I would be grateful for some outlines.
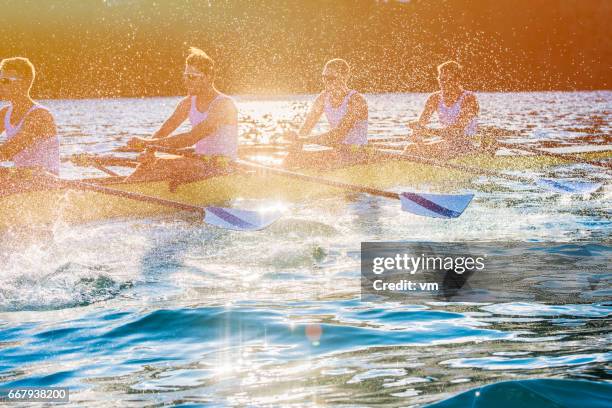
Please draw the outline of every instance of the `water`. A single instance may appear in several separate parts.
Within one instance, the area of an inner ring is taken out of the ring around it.
[[[30,236],[7,230],[0,237],[0,385],[70,386],[71,400],[81,406],[150,406],[192,404],[223,406],[409,406],[430,403],[487,383],[530,378],[606,381],[611,380],[610,321],[612,310],[609,269],[592,273],[574,297],[555,296],[564,290],[559,283],[533,289],[549,293],[541,302],[515,301],[483,304],[424,302],[411,304],[364,303],[359,300],[359,247],[364,240],[503,241],[555,241],[564,243],[566,250],[583,250],[610,243],[610,188],[585,196],[563,196],[495,178],[482,178],[476,182],[477,197],[463,216],[453,221],[426,219],[402,213],[396,202],[360,195],[322,199],[315,202],[285,203],[287,214],[269,229],[255,233],[229,232],[177,217],[106,221],[71,227],[60,225]],[[482,123],[524,132],[521,138],[579,150],[610,144],[612,92],[554,93],[481,94]],[[177,98],[49,101],[62,133],[62,155],[84,152],[106,153],[135,135],[149,135],[177,103]],[[264,142],[303,115],[311,96],[279,98],[237,98],[241,114],[241,135]],[[404,134],[403,122],[414,119],[426,95],[369,95],[372,137],[385,137]],[[547,174],[606,182],[611,177],[602,170],[576,164],[546,170]],[[73,178],[99,173],[63,164],[62,175]],[[580,392],[585,381],[571,381],[564,388]]]

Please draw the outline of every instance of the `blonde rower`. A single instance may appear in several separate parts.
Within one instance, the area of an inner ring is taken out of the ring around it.
[[[448,158],[475,151],[472,138],[477,133],[477,119],[479,112],[479,105],[476,95],[472,92],[465,90],[462,85],[461,65],[454,61],[447,61],[437,67],[440,91],[435,92],[430,95],[418,120],[409,123],[408,127],[412,129],[415,144],[407,147],[405,153],[423,155],[438,158]],[[440,130],[426,127],[434,113],[437,113],[440,124],[443,126]],[[442,141],[434,144],[422,144],[422,136],[441,136]]]
[[[197,155],[201,156],[202,160],[185,157],[167,158],[155,158],[145,154],[142,163],[128,179],[132,181],[152,179],[191,180],[225,172],[227,162],[237,159],[238,144],[237,109],[233,99],[217,90],[214,83],[215,76],[214,61],[202,50],[192,47],[186,60],[183,77],[188,95],[181,100],[173,113],[151,138],[133,138],[128,142],[128,146],[141,149],[151,146],[158,146],[176,149],[194,147]],[[187,132],[171,135],[187,118],[190,122],[191,130]]]
[[[8,105],[0,108],[0,133],[6,132],[6,141],[0,145],[0,161],[12,167],[45,171],[58,175],[60,166],[59,145],[54,118],[47,108],[39,104],[30,97],[30,91],[35,79],[35,68],[27,58],[15,57],[5,59],[0,62],[0,99],[8,101]]]
[[[348,64],[345,60],[337,58],[328,61],[323,68],[322,77],[324,89],[316,98],[299,132],[288,132],[285,137],[294,142],[293,151],[286,160],[290,162],[296,162],[300,161],[304,164],[326,165],[330,161],[350,160],[360,153],[360,148],[366,145],[368,141],[368,105],[365,97],[355,90],[349,88],[350,69]],[[304,143],[309,143],[321,145],[333,148],[330,152],[320,154],[306,155],[301,152],[301,148]],[[329,131],[316,135],[310,135],[313,129],[324,113],[330,126]]]

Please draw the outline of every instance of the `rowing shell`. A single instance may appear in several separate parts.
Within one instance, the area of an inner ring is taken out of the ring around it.
[[[196,181],[188,182],[175,186],[167,181],[157,181],[126,183],[119,176],[86,180],[121,190],[134,192],[189,204],[207,206],[231,206],[232,201],[243,199],[262,199],[267,202],[284,201],[297,201],[339,194],[340,189],[304,181],[299,181],[264,172],[239,172],[218,176]],[[109,196],[93,192],[62,189],[35,188],[29,192],[0,191],[0,230],[21,225],[41,225],[59,223],[78,223],[117,218],[149,217],[177,211],[162,206]],[[409,187],[413,191],[425,191],[446,192],[466,189],[475,176],[456,170],[443,169],[404,161],[384,161],[375,163],[354,165],[324,171],[304,170],[300,172],[346,183],[382,189]],[[472,155],[453,162],[489,169],[521,170],[526,169],[539,169],[566,162],[555,158],[540,156],[500,156]],[[596,160],[610,157],[610,152],[584,153],[585,158]]]

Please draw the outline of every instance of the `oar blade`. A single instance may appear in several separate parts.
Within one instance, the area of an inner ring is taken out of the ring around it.
[[[225,229],[241,231],[254,231],[261,230],[266,228],[280,218],[282,214],[280,211],[256,211],[230,208],[216,207],[206,207],[204,221],[209,224]]]
[[[428,193],[404,192],[400,194],[402,210],[416,215],[435,218],[451,219],[459,217],[467,207],[473,198],[475,194],[438,194]]]
[[[602,183],[583,182],[575,181],[560,180],[550,179],[537,179],[536,182],[539,186],[558,193],[567,194],[585,194],[594,192],[598,190],[602,187]]]

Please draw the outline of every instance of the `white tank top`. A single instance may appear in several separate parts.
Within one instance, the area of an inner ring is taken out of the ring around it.
[[[324,103],[324,111],[331,128],[334,129],[338,127],[344,117],[347,113],[349,100],[357,91],[351,89],[344,98],[341,104],[335,108],[331,105],[329,95],[326,95]],[[349,131],[342,143],[350,145],[366,145],[368,141],[367,135],[368,129],[368,120],[360,120],[362,121],[357,121]]]
[[[234,160],[238,158],[238,133],[237,124],[226,124],[218,127],[216,131],[199,141],[195,145],[195,152],[200,155],[207,156],[224,156]],[[230,97],[223,95],[217,95],[209,104],[207,111],[201,112],[197,109],[196,96],[191,96],[191,105],[189,113],[189,119],[193,128],[206,119],[212,106],[223,98],[228,98],[233,102]]]
[[[13,160],[15,167],[41,167],[55,175],[59,175],[60,161],[60,156],[59,149],[60,145],[58,135],[36,141],[34,145],[28,147],[14,156]],[[17,135],[20,131],[28,115],[33,111],[37,109],[49,110],[45,107],[35,103],[15,126],[12,125],[10,120],[13,110],[12,104],[9,104],[4,118],[4,125],[8,141]]]
[[[440,92],[439,98],[438,109],[437,111],[439,120],[443,126],[447,127],[455,124],[459,117],[463,100],[465,96],[472,93],[469,91],[464,91],[453,105],[448,108],[445,104],[442,92]],[[477,119],[475,116],[465,129],[465,136],[472,136],[476,134],[477,130]]]

